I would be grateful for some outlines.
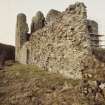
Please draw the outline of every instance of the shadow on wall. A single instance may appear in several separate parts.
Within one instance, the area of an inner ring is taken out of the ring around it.
[[[11,60],[15,61],[15,47],[14,46],[2,44],[0,42],[0,69],[5,65],[5,61]]]

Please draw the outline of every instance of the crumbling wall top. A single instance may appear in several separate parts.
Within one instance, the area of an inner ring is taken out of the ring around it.
[[[61,14],[61,12],[53,9],[51,9],[48,13],[46,17],[46,20],[47,24],[51,23],[57,20],[57,18],[59,18]]]
[[[71,5],[70,4],[68,8],[65,8],[67,9],[63,12],[67,14],[71,14],[71,15],[75,13],[79,14],[80,15],[81,14],[82,15],[86,14],[84,15],[87,16],[86,5],[85,7],[84,3],[80,2],[76,2],[75,4]]]

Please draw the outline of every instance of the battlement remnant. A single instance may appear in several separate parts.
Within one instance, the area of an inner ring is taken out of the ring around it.
[[[40,11],[39,10],[33,18],[32,17],[31,29],[31,33],[35,32],[35,31],[44,27],[45,25],[45,19],[43,13]]]

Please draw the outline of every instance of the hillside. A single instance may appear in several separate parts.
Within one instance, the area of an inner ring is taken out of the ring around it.
[[[79,80],[77,81],[69,79],[66,79],[60,75],[56,74],[50,74],[50,73],[46,71],[42,71],[37,68],[38,67],[27,65],[27,66],[25,65],[15,64],[11,67],[6,67],[5,70],[0,71],[0,105],[72,105],[87,105],[85,101],[86,101],[85,98],[82,97],[79,91]]]
[[[8,45],[0,43],[0,70],[5,63],[5,61],[10,60],[14,60],[15,58],[15,47],[11,45]]]
[[[27,65],[15,64],[13,66],[7,67],[3,70],[0,71],[0,105],[105,105],[105,102],[103,98],[102,99],[102,94],[100,94],[101,97],[98,96],[98,100],[94,99],[92,94],[86,96],[86,82],[84,86],[82,83],[82,80],[78,80],[66,79],[60,75],[56,74],[49,73],[48,71],[38,70],[40,69],[36,67],[31,65]],[[95,82],[91,82],[93,87]],[[85,86],[85,90],[84,92],[83,89]],[[83,93],[85,92],[85,96]],[[105,93],[105,90],[104,91]],[[99,92],[98,93],[99,95]]]

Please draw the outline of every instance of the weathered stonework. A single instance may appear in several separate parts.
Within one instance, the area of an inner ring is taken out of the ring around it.
[[[61,12],[53,9],[51,9],[48,13],[46,18],[46,22],[48,26],[49,25],[56,21],[57,19],[58,21],[58,18],[63,14]]]
[[[44,16],[42,12],[39,11],[35,14],[37,15],[32,18],[31,29],[31,34],[37,30],[43,28],[45,25],[45,20]]]
[[[16,42],[15,40],[16,46],[16,54],[15,55],[16,59],[15,57],[16,61],[19,61],[20,57],[21,53],[20,55],[20,50],[24,44],[27,40],[27,35],[29,34],[27,34],[29,30],[28,28],[28,24],[26,22],[26,18],[25,14],[20,13],[20,15],[19,13],[17,17],[16,30]]]
[[[96,65],[98,61],[92,54],[91,40],[89,28],[91,26],[92,32],[96,34],[98,33],[97,23],[94,22],[87,19],[86,7],[85,6],[83,3],[75,3],[74,5],[70,5],[65,11],[61,12],[60,12],[53,10],[50,11],[47,16],[46,21],[47,24],[42,28],[43,27],[38,28],[38,30],[32,31],[29,41],[27,41],[19,50],[18,47],[18,45],[19,41],[16,45],[16,47],[18,50],[16,53],[20,54],[18,57],[17,61],[21,63],[28,64],[34,64],[40,67],[41,69],[63,74],[63,76],[68,77],[66,78],[81,79],[83,75],[83,71],[87,68],[89,68],[89,70],[96,69],[96,67],[92,68],[93,64],[94,65],[92,62],[93,58]],[[34,23],[32,20],[32,24]],[[53,13],[54,11],[54,15]],[[55,15],[55,19],[54,17]],[[91,61],[91,65],[90,63]]]

